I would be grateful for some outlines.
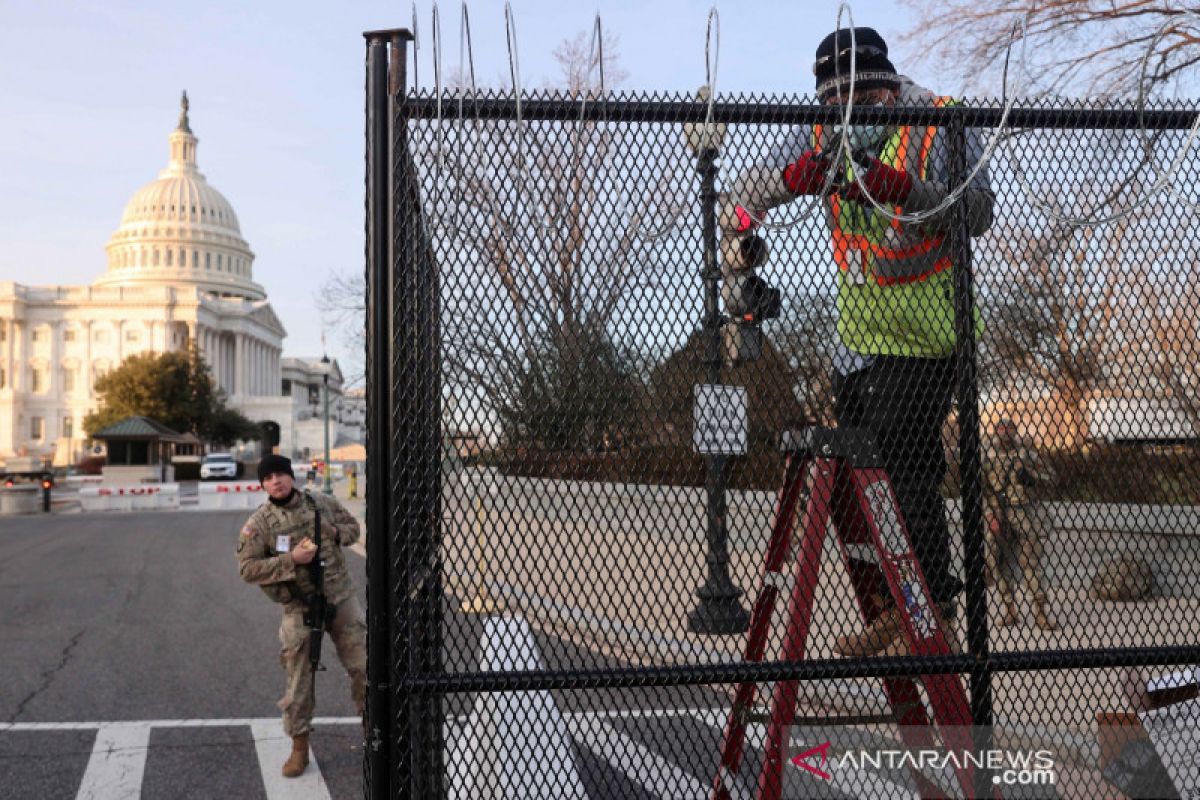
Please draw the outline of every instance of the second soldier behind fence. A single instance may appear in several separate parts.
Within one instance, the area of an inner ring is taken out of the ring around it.
[[[986,454],[985,467],[986,471],[988,570],[998,587],[1005,608],[999,622],[1003,626],[1015,625],[1019,619],[1015,596],[1015,587],[1009,572],[1020,571],[1033,606],[1035,622],[1042,630],[1052,630],[1058,627],[1048,608],[1041,562],[1044,536],[1048,530],[1049,521],[1039,493],[1051,479],[1050,471],[1034,449],[1020,439],[1016,425],[1006,418],[996,424],[994,439]]]
[[[281,663],[287,676],[285,693],[278,706],[283,710],[283,729],[293,742],[292,752],[281,771],[286,778],[302,775],[309,761],[309,739],[315,707],[314,686],[309,659],[309,631],[305,623],[305,609],[315,590],[309,570],[317,551],[313,539],[316,511],[320,510],[321,530],[320,555],[324,563],[324,592],[333,611],[325,628],[350,679],[351,695],[360,717],[363,711],[366,685],[366,625],[341,549],[359,541],[360,524],[335,498],[317,493],[299,492],[294,487],[294,475],[290,459],[277,455],[267,455],[258,464],[258,478],[269,496],[242,528],[237,547],[238,570],[245,581],[259,585],[268,598],[284,606],[280,631]]]

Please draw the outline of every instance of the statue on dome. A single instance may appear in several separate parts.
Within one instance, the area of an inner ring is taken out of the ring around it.
[[[188,113],[190,105],[185,89],[181,98],[181,112],[177,129],[190,133],[190,127],[188,117]]]

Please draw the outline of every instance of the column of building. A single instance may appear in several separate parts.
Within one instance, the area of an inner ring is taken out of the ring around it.
[[[85,396],[89,397],[93,396],[93,356],[92,352],[93,342],[92,321],[88,320],[83,323],[81,333],[84,338],[82,366],[80,378],[82,382],[81,387]]]
[[[17,329],[17,324],[15,320],[5,320],[5,352],[7,376],[5,388],[16,389],[16,375],[19,370],[19,365],[16,359],[16,348],[15,341],[18,334]]]
[[[43,423],[44,429],[44,443],[49,444],[53,443],[63,434],[60,428],[63,414],[65,410],[64,383],[62,379],[62,331],[63,327],[62,320],[52,320],[49,325],[50,347],[49,365],[47,369],[48,393],[55,401],[45,416]]]
[[[15,392],[25,391],[28,385],[28,380],[26,374],[26,364],[28,349],[28,344],[26,340],[28,326],[22,321],[14,321],[13,334],[12,338],[14,348],[11,362],[13,373],[12,379]],[[14,437],[14,442],[18,437]]]

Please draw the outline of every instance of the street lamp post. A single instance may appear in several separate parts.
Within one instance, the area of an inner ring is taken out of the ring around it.
[[[727,455],[706,453],[707,577],[705,584],[697,589],[698,604],[688,616],[689,631],[702,634],[723,635],[745,632],[749,625],[749,614],[740,604],[741,591],[732,582],[729,570],[726,488],[728,477]],[[716,204],[718,197],[715,187],[720,150],[726,126],[709,123],[685,126],[685,142],[697,159],[697,170],[701,178],[701,208],[703,231],[704,322],[706,381],[714,385],[721,383],[723,318],[719,306],[721,273],[717,258]],[[699,101],[708,103],[708,89],[704,86],[699,93]]]
[[[324,478],[322,491],[328,495],[332,494],[330,454],[329,405],[329,376],[330,360],[327,355],[323,355],[321,362],[323,366],[324,406]]]

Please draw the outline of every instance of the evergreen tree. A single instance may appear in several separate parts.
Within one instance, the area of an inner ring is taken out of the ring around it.
[[[234,409],[228,407],[197,347],[193,344],[187,352],[143,353],[129,357],[117,368],[97,380],[96,390],[101,406],[85,418],[83,428],[91,435],[120,420],[135,415],[151,418],[176,431],[193,433],[204,440],[227,446],[240,439],[256,438],[260,432],[258,426]]]

